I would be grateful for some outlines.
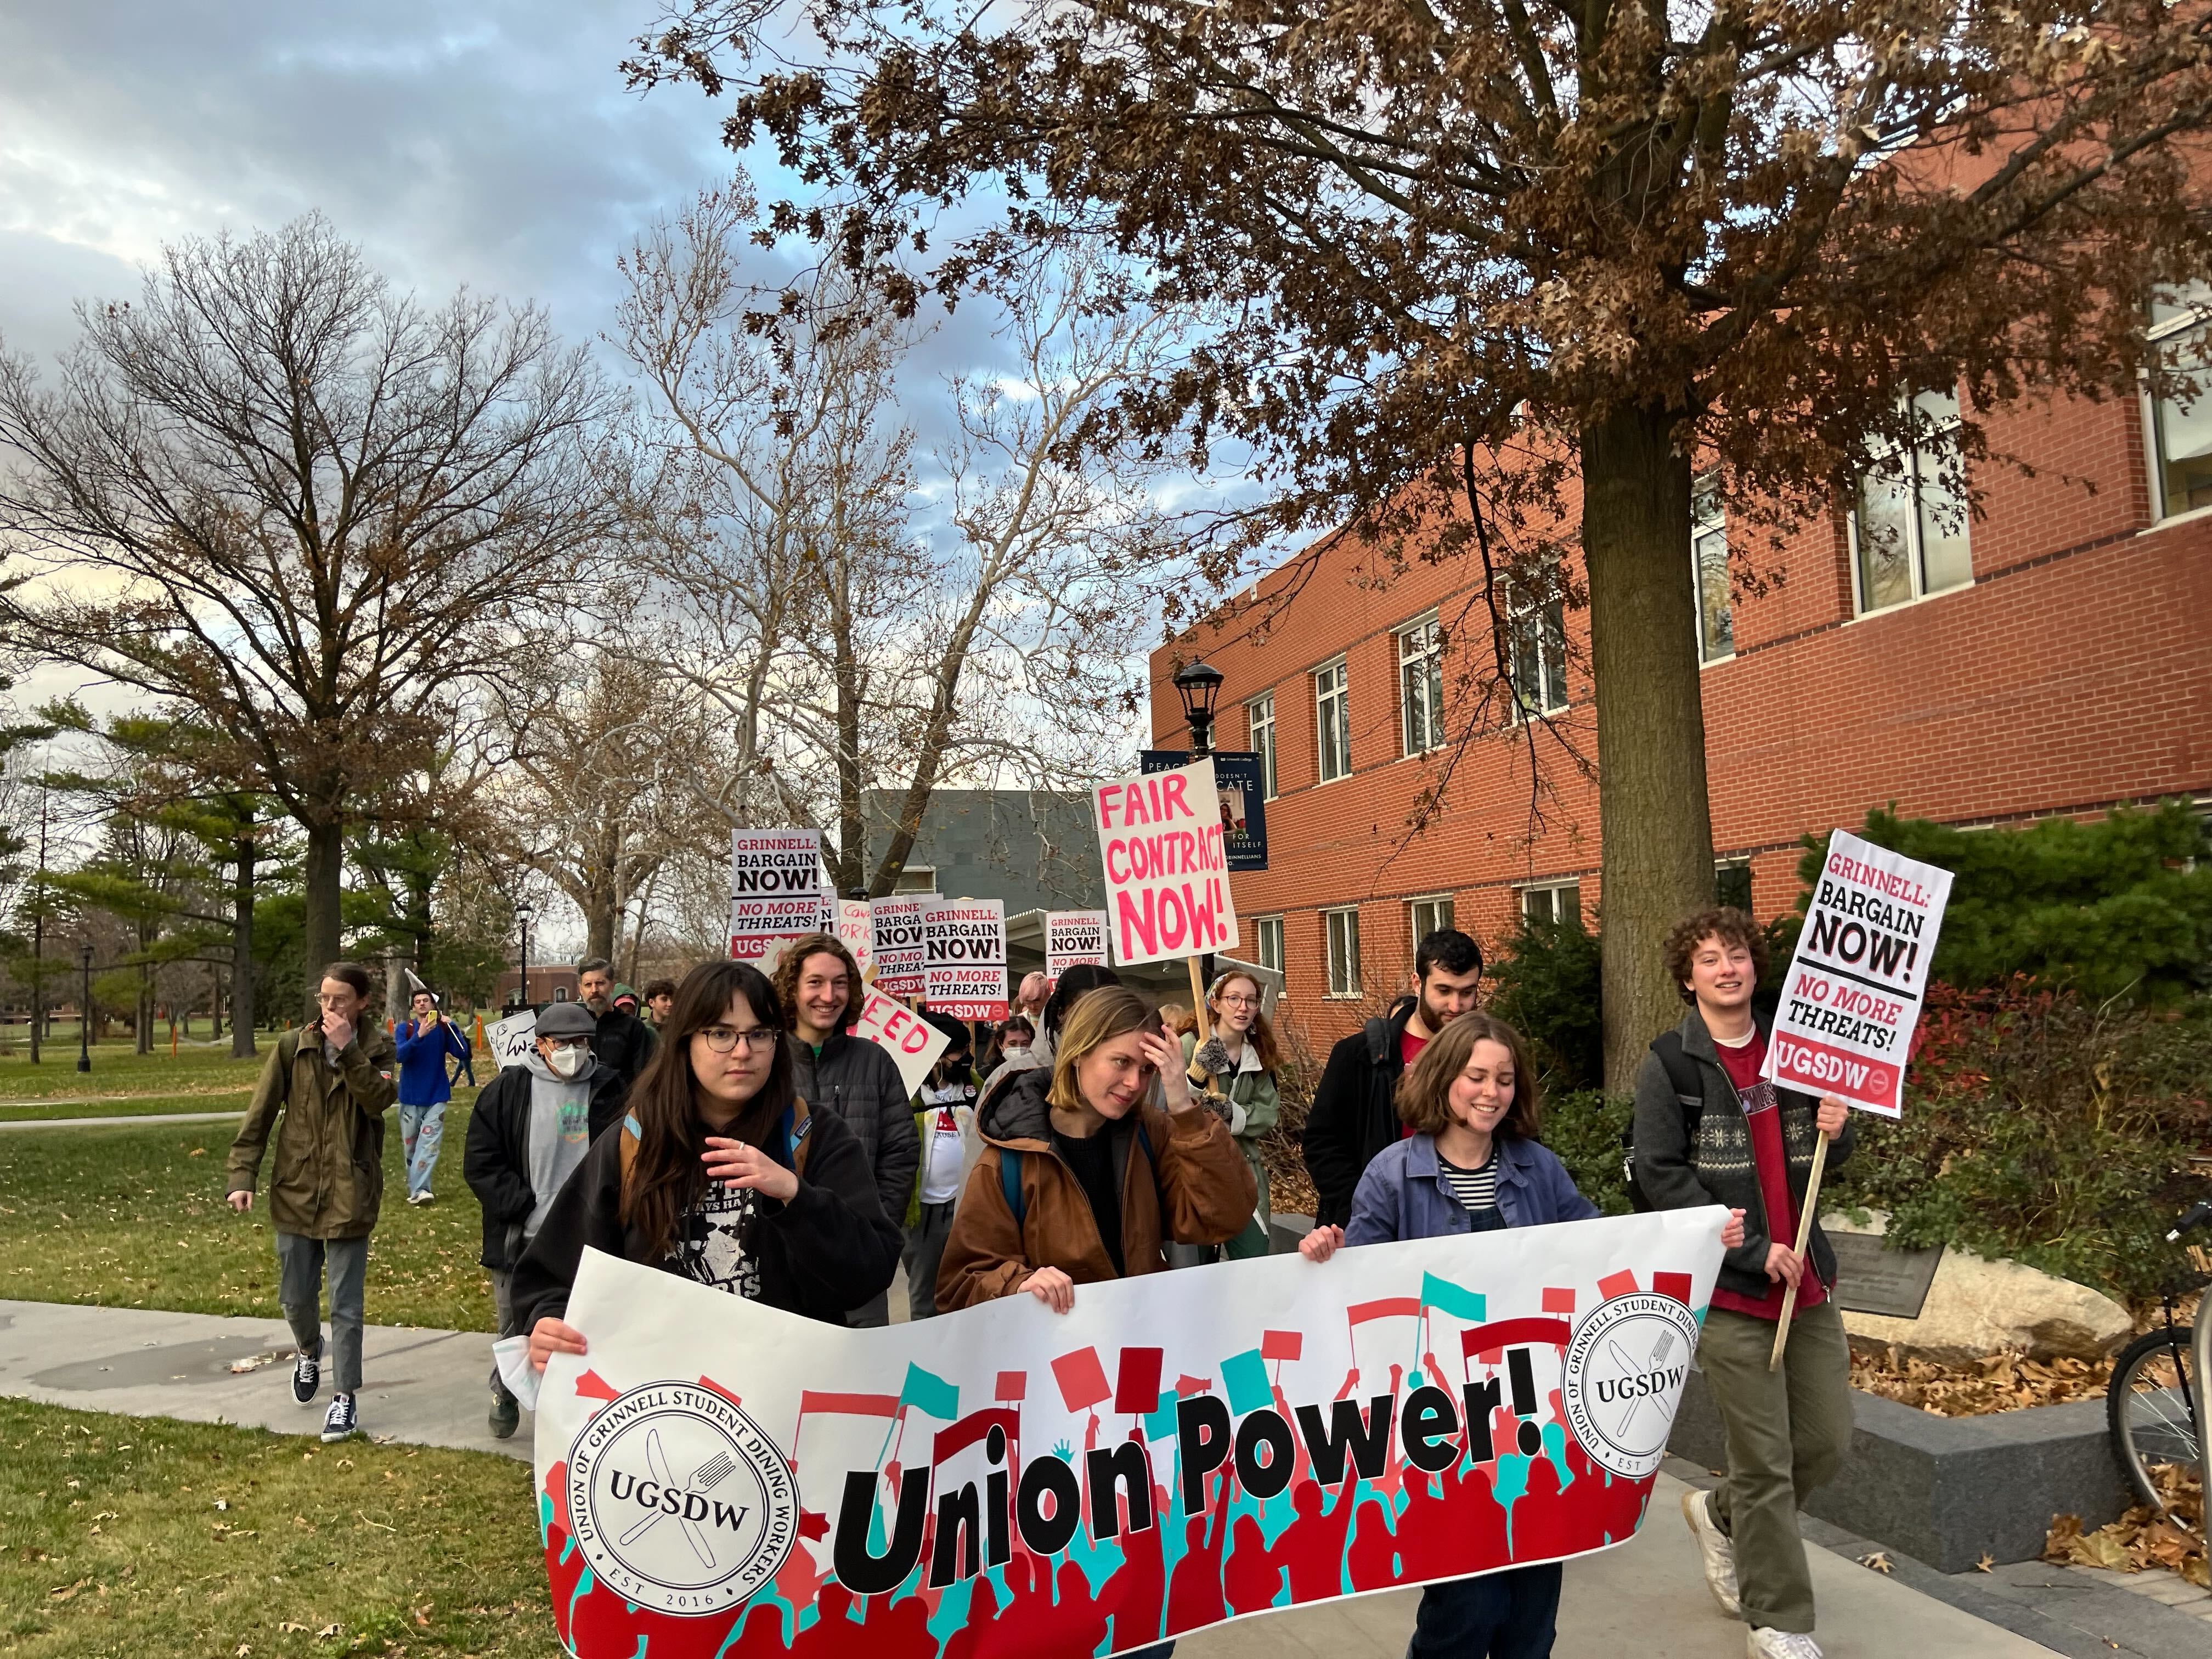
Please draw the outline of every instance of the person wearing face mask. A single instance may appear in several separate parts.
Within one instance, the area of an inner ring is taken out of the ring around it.
[[[538,1014],[533,1046],[520,1065],[507,1066],[482,1091],[470,1119],[464,1156],[464,1177],[479,1200],[483,1214],[482,1262],[491,1276],[501,1337],[521,1333],[512,1293],[512,1273],[561,1188],[584,1158],[591,1140],[621,1113],[622,1079],[592,1052],[597,1023],[586,1006],[556,1001]],[[491,1376],[490,1429],[496,1437],[509,1437],[519,1425],[520,1406],[494,1368]]]
[[[1593,1218],[1601,1212],[1577,1189],[1561,1161],[1540,1144],[1538,1088],[1520,1036],[1503,1022],[1478,1011],[1452,1018],[1430,1036],[1395,1089],[1395,1112],[1409,1133],[1376,1154],[1359,1179],[1346,1225],[1318,1225],[1301,1242],[1300,1253],[1313,1262],[1326,1262],[1342,1248]],[[1561,1564],[1552,1561],[1425,1585],[1407,1659],[1454,1659],[1484,1655],[1541,1659],[1552,1653],[1562,1578]],[[1743,1211],[1732,1210],[1721,1236],[1731,1249],[1743,1238]]]

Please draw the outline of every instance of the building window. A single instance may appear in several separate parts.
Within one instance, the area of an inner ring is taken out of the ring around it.
[[[1359,943],[1358,914],[1356,908],[1324,910],[1325,951],[1328,989],[1327,994],[1329,998],[1357,998],[1360,994]]]
[[[1516,605],[1510,613],[1509,629],[1514,691],[1520,717],[1562,712],[1568,705],[1564,601],[1555,599]]]
[[[2168,371],[2201,382],[2197,396],[2162,398],[2152,404],[2151,416],[2157,455],[2154,483],[2158,516],[2167,517],[2212,504],[2212,357],[2206,350],[2212,339],[2212,285],[2197,283],[2153,296],[2148,335]]]
[[[1723,860],[1716,862],[1716,901],[1719,905],[1734,907],[1748,914],[1752,913],[1752,873],[1748,860]]]
[[[1318,671],[1314,677],[1316,715],[1318,778],[1322,783],[1347,776],[1351,769],[1349,757],[1350,739],[1347,665],[1340,659]]]
[[[1443,717],[1443,639],[1437,618],[1431,617],[1405,629],[1397,635],[1401,704],[1401,732],[1404,755],[1411,757],[1443,745],[1445,741]]]
[[[1417,955],[1420,941],[1431,933],[1454,928],[1454,901],[1450,896],[1444,895],[1411,900],[1408,906],[1413,949]]]
[[[1531,884],[1520,890],[1522,912],[1524,922],[1532,927],[1541,926],[1580,926],[1579,881]]]
[[[1284,974],[1284,920],[1280,915],[1259,917],[1253,919],[1255,960],[1259,966]]]
[[[1910,446],[1880,454],[1860,481],[1852,526],[1859,611],[1866,613],[1967,584],[1972,576],[1965,500],[1945,473],[1956,474],[1960,401],[1952,392],[1922,392],[1911,400],[1917,439]]]
[[[1710,662],[1731,655],[1734,651],[1729,560],[1723,508],[1717,480],[1711,479],[1701,482],[1694,493],[1692,532],[1693,579],[1701,660]]]
[[[936,870],[933,866],[909,866],[904,867],[896,878],[893,891],[898,894],[921,893],[933,894],[937,892]]]
[[[1273,799],[1277,795],[1277,777],[1274,700],[1272,692],[1247,704],[1249,745],[1258,758],[1262,799]]]

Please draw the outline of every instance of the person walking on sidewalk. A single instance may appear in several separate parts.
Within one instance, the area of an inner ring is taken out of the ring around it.
[[[1476,1011],[1448,1021],[1426,1043],[1396,1087],[1395,1110],[1411,1133],[1378,1152],[1358,1182],[1348,1225],[1319,1224],[1301,1242],[1300,1251],[1310,1261],[1326,1262],[1342,1247],[1459,1235],[1592,1218],[1601,1213],[1577,1188],[1559,1158],[1539,1142],[1540,1100],[1520,1035],[1504,1022]],[[1423,1590],[1407,1659],[1543,1659],[1552,1652],[1562,1578],[1562,1564],[1553,1561],[1428,1584]],[[1744,1220],[1737,1211],[1722,1231],[1724,1246],[1740,1241]]]
[[[620,1080],[592,1052],[596,1021],[581,1004],[555,1002],[538,1016],[532,1048],[520,1065],[505,1067],[479,1097],[470,1119],[465,1152],[464,1176],[479,1201],[483,1215],[482,1263],[491,1276],[500,1338],[522,1334],[512,1292],[513,1271],[566,1181],[583,1161],[591,1141],[620,1117]],[[510,1437],[519,1425],[520,1407],[495,1365],[491,1372],[489,1425],[495,1437]]]
[[[720,959],[695,967],[678,988],[662,1048],[634,1091],[622,1127],[600,1138],[556,1200],[516,1268],[511,1292],[520,1322],[530,1333],[529,1363],[542,1372],[551,1353],[586,1354],[587,1335],[565,1321],[569,1294],[586,1246],[824,1323],[843,1323],[846,1310],[886,1290],[896,1273],[900,1246],[898,1224],[881,1211],[873,1172],[854,1131],[831,1113],[811,1114],[793,1088],[793,1047],[769,981],[750,964]]]
[[[1678,1027],[1653,1041],[1637,1076],[1632,1138],[1635,1183],[1656,1210],[1723,1203],[1747,1212],[1744,1237],[1723,1256],[1696,1356],[1724,1427],[1728,1469],[1716,1490],[1685,1493],[1684,1514],[1698,1543],[1707,1583],[1723,1609],[1745,1620],[1752,1659],[1818,1659],[1813,1588],[1796,1514],[1808,1494],[1835,1476],[1853,1431],[1847,1338],[1833,1297],[1835,1255],[1816,1218],[1804,1260],[1793,1249],[1817,1137],[1828,1137],[1831,1170],[1849,1157],[1855,1134],[1844,1102],[1778,1087],[1762,1075],[1771,1020],[1754,1012],[1753,995],[1767,960],[1766,940],[1751,917],[1735,908],[1710,908],[1683,919],[1664,940],[1665,969],[1691,1007]],[[1786,1289],[1797,1287],[1795,1316],[1781,1368],[1768,1367]]]
[[[359,1431],[357,1395],[362,1382],[365,1279],[368,1241],[379,1218],[383,1179],[384,1115],[395,1100],[393,1044],[374,1018],[362,1023],[371,986],[368,970],[350,962],[330,963],[320,976],[317,1018],[277,1039],[227,1159],[228,1202],[240,1216],[251,1210],[262,1158],[274,1132],[276,1149],[268,1200],[279,1269],[279,1299],[299,1350],[292,1381],[295,1401],[311,1405],[319,1392],[324,1346],[319,1306],[327,1274],[334,1391],[321,1437],[326,1442],[343,1440]]]
[[[435,994],[425,988],[412,994],[410,1018],[399,1024],[393,1035],[398,1068],[398,1097],[409,1204],[427,1205],[433,1202],[432,1177],[441,1148],[443,1121],[452,1092],[449,1061],[458,1060],[467,1065],[472,1050],[469,1039],[440,1010]]]
[[[578,999],[595,1018],[593,1052],[599,1064],[608,1068],[615,1079],[617,1098],[623,1097],[643,1072],[657,1045],[656,1031],[634,1013],[614,1005],[615,983],[611,966],[607,958],[593,957],[577,963]]]
[[[1334,1045],[1315,1094],[1301,1146],[1316,1192],[1318,1224],[1341,1226],[1348,1221],[1354,1192],[1370,1160],[1405,1133],[1395,1109],[1395,1090],[1405,1071],[1448,1022],[1474,1007],[1483,966],[1480,951],[1473,938],[1455,929],[1439,929],[1425,935],[1417,945],[1413,994]]]
[[[921,1158],[921,1144],[904,1078],[888,1051],[872,1041],[848,1035],[845,1028],[855,1013],[861,975],[845,944],[830,933],[814,933],[796,939],[778,964],[772,984],[793,1039],[794,1088],[811,1110],[836,1115],[853,1129],[871,1162],[884,1213],[896,1225],[908,1213]],[[890,1322],[888,1289],[852,1310],[848,1322],[855,1328],[884,1327]]]

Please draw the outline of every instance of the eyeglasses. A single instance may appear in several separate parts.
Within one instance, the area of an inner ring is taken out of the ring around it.
[[[702,1029],[699,1033],[714,1053],[726,1054],[732,1053],[741,1044],[750,1052],[757,1052],[772,1047],[781,1034],[772,1028],[759,1026],[744,1030],[719,1024]]]
[[[1223,995],[1219,1000],[1222,1006],[1257,1007],[1261,1000],[1256,997],[1240,994]]]
[[[586,1036],[572,1037],[549,1036],[544,1040],[555,1050],[575,1050],[589,1053],[592,1040]]]

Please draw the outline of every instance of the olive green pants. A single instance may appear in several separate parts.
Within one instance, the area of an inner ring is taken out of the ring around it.
[[[1796,1316],[1780,1370],[1768,1370],[1776,1327],[1774,1322],[1719,1309],[1707,1312],[1697,1357],[1725,1431],[1728,1471],[1712,1496],[1712,1516],[1733,1544],[1743,1619],[1751,1625],[1804,1634],[1814,1630],[1814,1598],[1796,1514],[1807,1494],[1833,1478],[1850,1443],[1853,1424],[1847,1339],[1837,1306],[1832,1300]]]

